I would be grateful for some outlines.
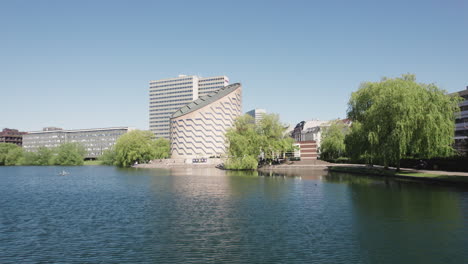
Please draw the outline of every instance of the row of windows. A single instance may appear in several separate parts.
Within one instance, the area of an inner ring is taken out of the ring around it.
[[[158,101],[160,100],[153,101],[155,100],[150,101],[150,105],[166,103],[171,102],[177,102],[184,101],[188,102],[192,101],[192,96],[180,95],[182,96],[174,96],[169,98],[177,98],[179,99],[170,100]]]
[[[226,78],[222,77],[218,77],[218,78],[202,79],[198,81],[201,83],[202,82],[206,82],[219,80],[223,80]]]
[[[189,78],[178,79],[168,80],[164,80],[154,81],[149,84],[154,84],[158,83],[156,84],[165,83],[169,83],[173,82],[186,81],[192,80],[192,77],[187,77]]]
[[[201,88],[198,90],[210,90],[223,88],[225,86],[218,86],[216,87],[211,87]]]
[[[165,115],[169,114],[171,115],[177,110],[181,108],[179,107],[174,107],[176,108],[160,109],[152,109],[150,110],[150,114],[151,116],[158,115]],[[153,112],[164,111],[162,110],[166,110],[170,112],[163,112],[155,113]],[[171,110],[173,111],[170,111]],[[154,113],[151,113],[152,112]]]
[[[175,87],[163,89],[159,89],[153,88],[150,87],[150,92],[157,92],[173,90],[190,89],[194,88],[193,87],[192,85],[189,86]]]
[[[455,132],[455,136],[468,136],[468,129],[466,130],[460,130]]]
[[[183,103],[168,104],[158,105],[150,106],[150,108],[164,108],[170,106],[182,106],[187,105],[187,102]],[[175,100],[178,101],[180,100]],[[177,107],[176,109],[178,109]]]
[[[168,129],[167,128],[165,129],[157,128],[159,129],[152,129],[150,130],[157,131],[167,131]],[[169,133],[159,133],[162,134],[169,135]],[[153,127],[152,125],[151,127]]]
[[[151,125],[151,127],[164,127],[168,128],[169,127],[166,123],[166,125]],[[150,123],[152,123],[151,121]]]
[[[150,121],[151,124],[164,123],[169,124],[169,120],[166,118],[165,120],[161,121]]]
[[[166,115],[164,116],[152,117],[151,116],[150,121],[153,120],[166,120],[170,119],[170,115]]]
[[[199,84],[199,87],[205,86],[218,85],[224,85],[224,82],[212,82],[214,83],[209,83]]]
[[[104,139],[107,137],[119,136],[125,133],[123,132],[117,132],[115,133],[111,133],[91,134],[73,134],[69,133],[60,135],[52,135],[48,134],[44,135],[27,136],[24,138],[31,139],[41,139],[50,138],[54,139],[61,138],[61,139],[68,138],[90,138],[88,137],[99,139]]]
[[[157,116],[162,115],[171,115],[175,112],[173,111],[169,112],[167,112],[155,113],[151,114],[151,116],[156,116],[159,115]]]
[[[162,95],[181,94],[179,93],[192,93],[192,89],[188,89],[186,90],[178,90],[173,92],[157,93],[150,93],[150,97]]]
[[[156,85],[150,86],[150,89],[156,89],[160,90],[158,88],[168,87],[179,88],[179,86],[186,85],[193,85],[193,83],[191,82],[187,82],[183,83],[178,83],[162,85]]]
[[[151,120],[159,119],[170,118],[170,115],[166,115],[162,116],[150,117],[150,121]]]
[[[457,123],[463,123],[468,125],[468,118],[459,118],[461,119],[456,119],[455,123],[459,124]]]
[[[460,106],[460,111],[467,111],[468,110],[468,106],[462,106],[461,108]]]

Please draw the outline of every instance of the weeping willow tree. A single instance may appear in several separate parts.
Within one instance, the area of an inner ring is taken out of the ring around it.
[[[333,160],[344,156],[345,152],[345,145],[344,140],[347,132],[347,128],[343,122],[339,120],[334,120],[328,128],[324,128],[322,135],[320,150],[321,154],[321,159],[326,160]]]
[[[400,169],[400,159],[405,158],[422,158],[445,157],[453,154],[453,138],[455,126],[455,116],[459,109],[458,104],[461,98],[448,95],[444,90],[439,89],[436,85],[417,83],[414,75],[407,74],[399,78],[389,79],[385,78],[378,82],[364,82],[359,89],[351,95],[348,105],[348,116],[353,122],[351,131],[346,137],[345,141],[348,154],[352,157],[365,158],[370,164],[381,163],[386,167],[393,165]]]

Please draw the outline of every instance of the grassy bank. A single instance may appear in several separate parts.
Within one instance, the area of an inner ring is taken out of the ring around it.
[[[92,165],[102,165],[102,162],[99,160],[85,160],[83,165],[87,166]]]
[[[404,178],[419,180],[434,181],[447,182],[468,184],[468,176],[447,175],[441,174],[424,173],[412,171],[403,171],[398,172],[394,170],[375,167],[370,167],[358,166],[354,167],[350,166],[329,166],[329,171],[338,172],[357,174],[361,174],[373,176],[393,177]]]

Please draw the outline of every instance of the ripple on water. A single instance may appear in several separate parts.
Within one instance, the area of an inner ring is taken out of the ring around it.
[[[56,167],[0,167],[0,263],[84,263],[271,263],[391,263],[445,261],[455,263],[468,257],[464,249],[468,241],[466,218],[468,200],[466,191],[435,186],[422,188],[407,183],[381,184],[373,179],[342,176],[321,177],[306,171],[287,177],[277,175],[270,177],[237,174],[228,177],[223,171],[213,170],[170,171],[162,170],[120,170],[110,167],[93,166],[66,168],[72,173],[67,177],[56,177]],[[432,240],[428,239],[426,227],[430,227]],[[438,248],[437,254],[429,249]]]

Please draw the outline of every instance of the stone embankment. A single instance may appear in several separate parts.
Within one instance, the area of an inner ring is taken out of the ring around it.
[[[285,163],[286,164],[276,165],[264,166],[259,169],[264,170],[284,170],[299,169],[303,169],[307,168],[312,169],[327,169],[328,165],[329,166],[334,164],[321,160],[307,160],[303,161],[293,161]]]

